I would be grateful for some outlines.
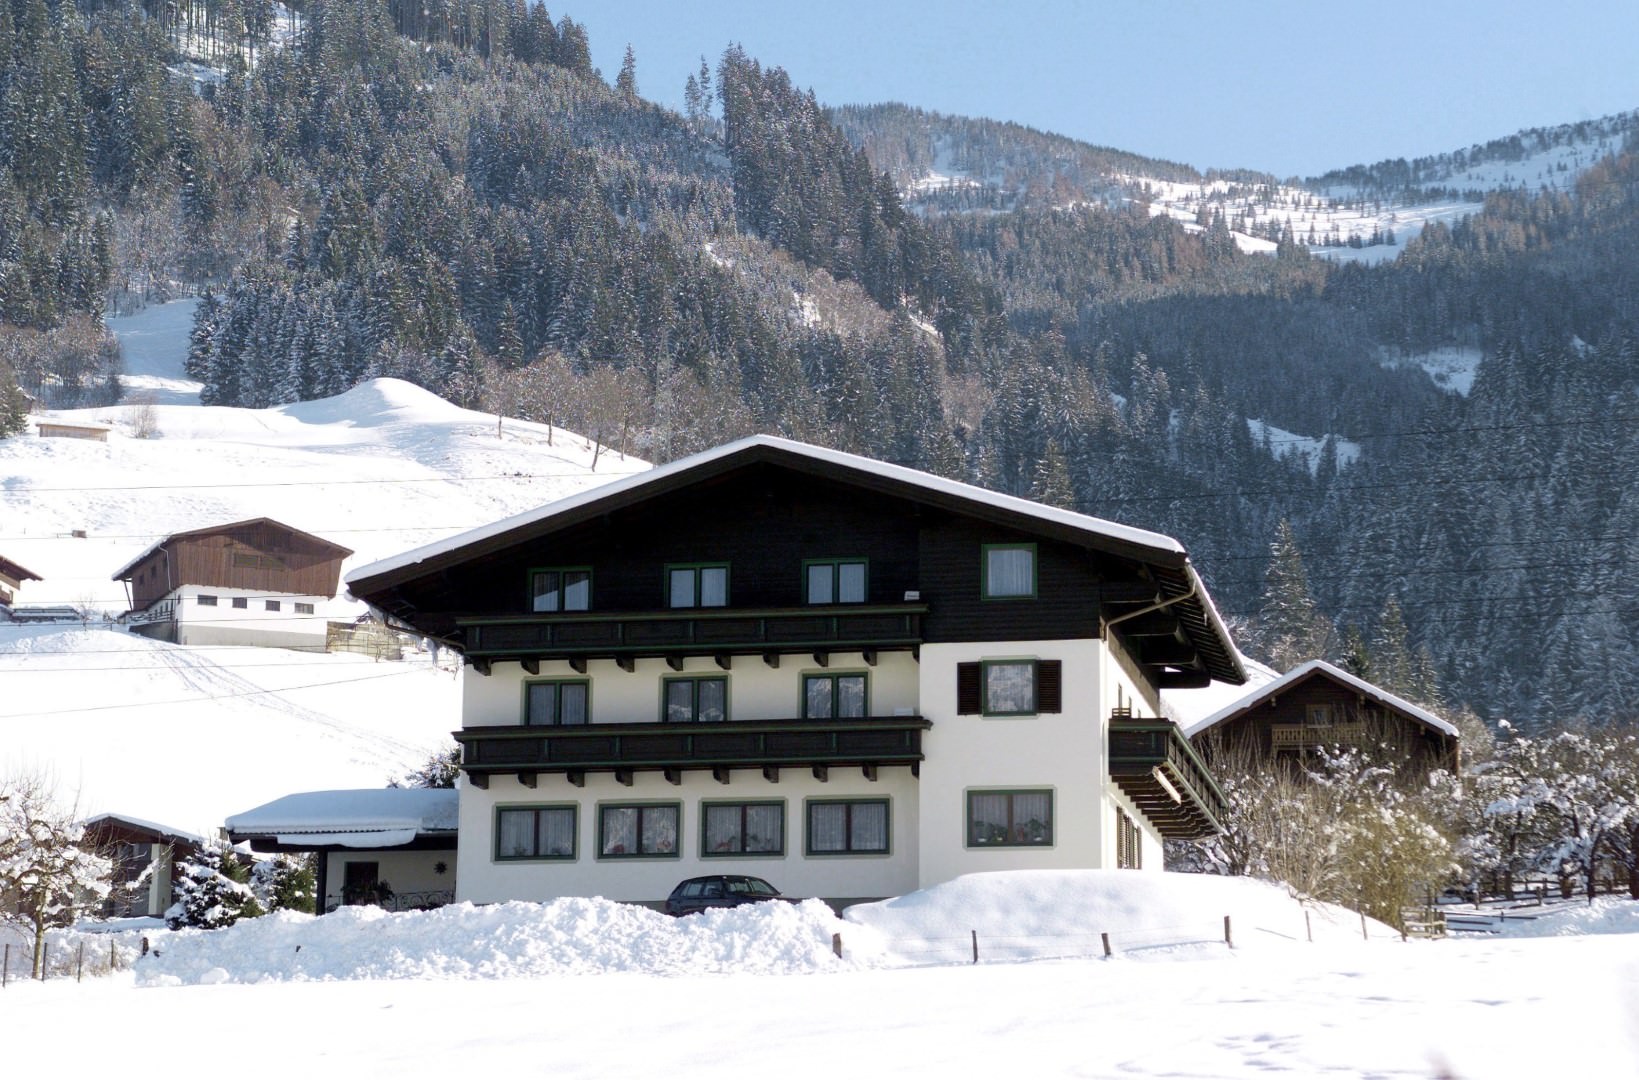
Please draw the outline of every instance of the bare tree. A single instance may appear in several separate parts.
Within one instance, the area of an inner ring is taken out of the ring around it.
[[[81,824],[73,807],[65,809],[56,804],[48,783],[40,774],[0,777],[0,918],[22,929],[33,941],[32,972],[38,978],[43,972],[45,931],[72,923],[81,911],[97,908],[110,892],[111,861],[85,846]]]

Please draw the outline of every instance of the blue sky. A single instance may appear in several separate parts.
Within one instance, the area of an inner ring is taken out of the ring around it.
[[[596,65],[612,80],[628,41],[635,52],[642,96],[680,109],[684,81],[704,54],[713,66],[728,42],[736,41],[764,64],[782,67],[827,105],[899,101],[942,112],[1011,120],[1108,146],[1205,167],[1249,167],[1286,175],[1308,175],[1353,163],[1451,150],[1527,128],[1639,109],[1639,1],[1559,0],[1555,3],[1366,0],[1362,2],[1256,0],[1243,4],[1181,0],[1019,0],[1013,4],[984,0],[833,0],[796,4],[773,0],[607,0],[593,4],[560,0],[548,10],[586,24]]]

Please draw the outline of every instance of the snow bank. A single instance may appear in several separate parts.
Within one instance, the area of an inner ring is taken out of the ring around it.
[[[137,964],[138,986],[370,979],[490,979],[630,972],[667,975],[710,973],[789,974],[838,970],[848,966],[831,953],[832,934],[847,927],[815,899],[796,905],[770,903],[676,919],[646,908],[594,898],[562,898],[544,904],[517,902],[486,906],[459,904],[427,912],[389,913],[373,907],[347,907],[321,917],[282,912],[214,931],[185,930],[152,938],[158,952]]]

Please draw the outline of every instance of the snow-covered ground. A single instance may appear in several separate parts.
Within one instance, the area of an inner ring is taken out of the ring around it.
[[[1299,908],[1279,888],[1243,882],[1107,870],[1103,872],[974,875],[895,902],[854,908],[840,921],[818,904],[770,905],[679,920],[590,899],[397,915],[351,908],[320,918],[280,915],[219,932],[151,933],[160,953],[111,978],[12,984],[0,997],[8,1030],[7,1065],[22,1075],[63,1064],[91,1015],[175,1016],[202,1033],[253,1028],[266,1034],[233,1056],[234,1073],[257,1078],[309,1067],[341,1075],[432,1078],[487,1068],[564,1077],[775,1075],[1196,1077],[1532,1077],[1560,1075],[1569,1064],[1620,1077],[1639,1065],[1639,905],[1609,900],[1578,921],[1574,904],[1530,924],[1534,936],[1403,943],[1375,924],[1364,941],[1352,914],[1314,912],[1315,942],[1307,941]],[[989,950],[1009,928],[1016,936],[1076,942],[1055,959],[1024,962]],[[140,1052],[122,1058],[122,1077],[174,1077],[173,1054]],[[918,956],[919,942],[956,935],[965,947],[951,958]],[[1163,923],[1172,925],[1147,948],[1129,944]],[[1222,915],[1233,915],[1235,948],[1222,942]],[[980,932],[980,963],[965,951],[971,928]],[[1115,955],[1105,960],[1095,935],[1110,931]],[[843,934],[843,959],[831,955],[831,934]]]
[[[1420,368],[1428,374],[1437,386],[1465,397],[1470,393],[1483,356],[1482,350],[1473,346],[1447,346],[1428,352],[1405,356],[1386,354],[1381,362],[1386,366],[1411,366]]]
[[[1293,456],[1302,458],[1313,475],[1318,469],[1321,456],[1327,436],[1317,437],[1299,435],[1268,424],[1262,420],[1250,419],[1246,422],[1253,442],[1261,445],[1267,440],[1272,455],[1278,459]],[[1360,457],[1361,445],[1355,441],[1333,437],[1333,444],[1339,468],[1351,465]]]
[[[592,448],[570,432],[463,410],[405,382],[379,379],[332,398],[258,411],[198,405],[198,387],[181,371],[194,302],[182,300],[112,321],[126,354],[128,388],[150,397],[155,436],[136,438],[139,404],[54,414],[102,421],[114,427],[106,443],[21,435],[0,441],[0,553],[42,576],[18,590],[18,607],[71,606],[101,614],[125,611],[128,595],[110,575],[168,533],[266,516],[354,549],[342,572],[648,467],[642,462],[604,453],[592,470]],[[402,663],[254,648],[184,648],[130,636],[93,618],[83,626],[0,626],[0,775],[17,770],[46,773],[83,814],[118,812],[196,833],[214,833],[226,816],[296,790],[377,786],[402,774],[445,744],[460,715],[455,678],[421,653]],[[351,620],[365,609],[344,596],[324,606],[320,614]]]

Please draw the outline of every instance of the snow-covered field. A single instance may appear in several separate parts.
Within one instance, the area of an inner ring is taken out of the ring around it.
[[[111,978],[14,984],[0,995],[8,1066],[21,1075],[63,1066],[91,1016],[170,1016],[192,1032],[255,1031],[231,1057],[234,1074],[259,1078],[298,1069],[376,1077],[444,1077],[486,1068],[565,1077],[772,1075],[1198,1077],[1543,1077],[1574,1067],[1605,1076],[1634,1075],[1639,1046],[1639,908],[1608,900],[1578,925],[1576,905],[1515,926],[1529,936],[1403,943],[1375,924],[1367,941],[1348,912],[1314,912],[1315,942],[1305,940],[1301,910],[1278,889],[1246,882],[1112,871],[976,875],[894,902],[852,909],[839,921],[820,905],[770,905],[679,920],[589,899],[396,915],[352,908],[319,919],[283,915],[224,931],[153,935],[160,953]],[[1010,927],[1016,935],[1083,943],[1050,960],[1020,961],[986,951]],[[179,1059],[150,1044],[123,1059],[122,1077],[174,1077]],[[960,936],[964,948],[946,959],[919,954],[924,940]],[[1168,925],[1143,948],[1128,930]],[[1235,949],[1222,943],[1222,914],[1234,915]],[[1104,960],[1095,934],[1110,929],[1116,955]],[[969,928],[979,929],[981,961],[965,954]],[[831,955],[831,933],[843,934],[844,958]]]
[[[113,425],[107,443],[21,436],[0,440],[0,553],[41,576],[18,590],[18,607],[70,606],[112,616],[127,608],[125,587],[110,575],[168,533],[266,516],[354,549],[342,572],[648,467],[644,462],[603,453],[592,470],[593,449],[572,433],[461,409],[407,383],[379,379],[334,398],[262,410],[199,406],[198,388],[182,371],[193,301],[157,306],[112,322],[126,355],[128,389],[150,400],[156,434],[137,438],[139,404],[60,413]],[[382,786],[446,744],[459,715],[456,679],[420,653],[401,663],[253,648],[183,648],[128,635],[93,618],[83,626],[0,626],[0,771],[42,772],[86,816],[109,811],[196,833],[214,833],[226,817],[295,790]],[[365,608],[344,596],[320,608],[331,619],[352,619]]]

